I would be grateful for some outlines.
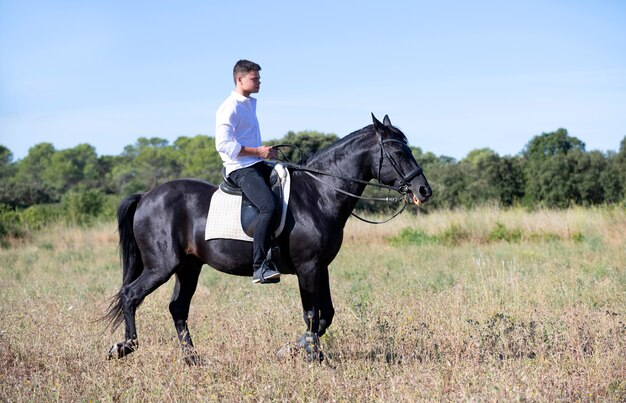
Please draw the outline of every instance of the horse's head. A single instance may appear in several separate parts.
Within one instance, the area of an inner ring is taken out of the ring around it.
[[[406,136],[399,130],[392,125],[388,116],[385,116],[382,123],[372,114],[373,124],[376,135],[380,148],[380,154],[373,163],[373,174],[380,182],[397,188],[408,195],[415,205],[419,205],[427,201],[432,196],[432,191],[425,176],[424,175],[422,169],[416,161],[408,144]]]

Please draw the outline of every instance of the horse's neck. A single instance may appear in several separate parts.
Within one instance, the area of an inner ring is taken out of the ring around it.
[[[372,178],[371,173],[370,161],[371,150],[363,146],[364,145],[356,138],[351,141],[347,142],[341,147],[334,148],[319,156],[306,165],[308,167],[335,175],[338,177],[347,177],[364,181],[368,181]],[[353,189],[357,189],[361,187],[357,182],[351,182],[334,178],[333,181],[339,183],[341,188],[345,190],[349,187]]]
[[[349,193],[359,197],[363,193],[365,185],[356,181],[346,180],[345,178],[356,179],[360,181],[368,181],[372,178],[370,165],[371,161],[371,150],[364,146],[370,142],[365,139],[356,138],[338,147],[334,147],[323,154],[318,156],[306,166],[332,175],[322,175],[314,174],[319,180],[309,178],[311,185],[317,188],[320,195],[325,198],[329,207],[327,213],[332,215],[334,219],[345,223],[359,199],[345,193]]]

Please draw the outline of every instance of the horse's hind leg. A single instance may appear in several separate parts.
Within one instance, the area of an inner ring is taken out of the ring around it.
[[[145,267],[144,270],[136,280],[120,289],[119,296],[120,304],[123,310],[125,325],[125,340],[112,346],[108,355],[109,359],[114,358],[121,358],[133,352],[138,346],[138,342],[135,319],[136,310],[146,296],[168,280],[171,276],[172,272],[164,270],[156,270]]]
[[[200,357],[195,353],[193,344],[187,324],[191,300],[195,292],[197,285],[202,263],[194,257],[188,256],[176,271],[176,283],[169,307],[170,312],[172,316],[176,330],[187,364],[193,365],[201,362]]]

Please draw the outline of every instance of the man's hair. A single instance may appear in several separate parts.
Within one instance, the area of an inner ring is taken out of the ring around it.
[[[233,79],[236,86],[237,80],[237,76],[241,74],[246,74],[252,71],[256,71],[257,72],[261,70],[261,68],[259,64],[253,62],[248,60],[243,59],[238,61],[235,65],[233,69]]]

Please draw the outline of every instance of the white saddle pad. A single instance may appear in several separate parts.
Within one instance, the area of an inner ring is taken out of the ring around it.
[[[205,240],[218,239],[233,239],[253,242],[253,239],[244,232],[241,223],[241,208],[242,196],[227,194],[218,188],[212,197],[206,223],[205,234]],[[274,169],[277,171],[282,191],[281,216],[280,223],[275,232],[275,236],[278,236],[282,231],[284,227],[290,192],[290,176],[288,171],[281,164],[277,164]]]

